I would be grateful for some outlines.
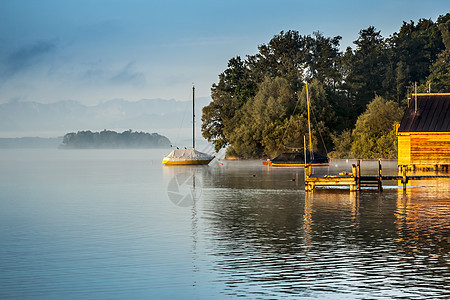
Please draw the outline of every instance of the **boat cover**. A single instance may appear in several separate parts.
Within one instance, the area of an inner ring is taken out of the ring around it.
[[[187,160],[212,160],[213,156],[207,154],[196,150],[194,149],[177,149],[170,152],[167,156],[166,154],[165,158]]]
[[[304,159],[304,154],[301,152],[291,152],[289,153],[283,153],[270,161],[273,163],[296,164],[301,164],[305,162]],[[329,161],[328,157],[323,156],[313,152],[313,157],[311,158],[308,154],[307,157],[307,163],[310,164],[310,163],[317,164],[324,164],[329,163]]]

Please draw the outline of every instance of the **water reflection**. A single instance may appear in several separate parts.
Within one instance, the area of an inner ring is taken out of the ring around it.
[[[405,191],[398,190],[397,197],[396,223],[398,241],[402,246],[401,250],[405,255],[405,259],[409,261],[412,265],[429,269],[432,275],[434,270],[447,270],[447,277],[450,277],[448,271],[450,259],[450,199],[449,195],[450,189],[450,184],[445,183],[445,180],[440,180],[427,183],[421,180],[420,184],[425,184],[427,187],[413,188],[409,188]]]
[[[68,298],[101,298],[124,299],[132,297],[143,298],[207,299],[244,297],[280,299],[285,297],[336,298],[435,299],[450,298],[449,277],[449,233],[450,181],[427,182],[423,187],[409,187],[405,193],[391,186],[381,193],[365,190],[359,193],[322,189],[304,195],[303,169],[279,169],[262,167],[260,162],[227,162],[223,165],[175,167],[161,166],[162,152],[132,151],[45,152],[42,160],[36,160],[34,150],[19,155],[7,151],[0,160],[0,228],[0,298]],[[332,167],[315,172],[336,173],[350,167],[352,162],[333,161]],[[362,162],[368,174],[374,174],[370,162]],[[182,196],[170,199],[170,191]],[[389,169],[383,164],[383,173],[388,174]]]
[[[186,165],[188,166],[163,166],[163,177],[168,180],[167,187],[167,193],[168,197],[176,206],[185,207],[194,206],[196,202],[200,199],[203,189],[203,177],[210,173],[210,169],[206,166]]]
[[[169,189],[171,180],[192,182],[188,187],[193,196],[191,209],[192,271],[198,276],[194,284],[213,274],[206,282],[213,290],[219,286],[220,294],[233,297],[241,296],[265,298],[278,298],[287,296],[324,298],[328,297],[379,298],[445,298],[450,296],[448,285],[449,271],[450,203],[448,182],[421,182],[425,187],[409,188],[404,193],[402,189],[390,188],[381,193],[374,191],[350,192],[346,189],[342,190],[320,189],[304,194],[303,169],[281,169],[257,167],[251,162],[243,162],[239,164],[209,167],[163,168],[163,174]]]
[[[266,298],[277,298],[285,296],[310,297],[322,297],[427,298],[436,298],[450,296],[450,289],[444,284],[448,277],[448,241],[443,245],[443,236],[449,236],[448,198],[430,210],[423,221],[408,203],[419,196],[406,196],[406,203],[402,193],[393,188],[381,193],[369,191],[351,193],[347,190],[319,190],[305,194],[304,189],[293,181],[296,170],[285,170],[244,168],[235,173],[230,170],[213,170],[205,180],[202,201],[202,218],[204,222],[205,254],[214,258],[212,268],[220,276],[217,280],[227,285],[223,292],[229,296],[251,296]],[[433,236],[431,245],[424,242],[419,243],[414,240],[424,232]],[[438,222],[431,223],[426,219],[445,214]],[[427,195],[427,191],[417,192],[421,195]],[[433,210],[440,210],[437,216]],[[428,259],[416,260],[421,257]]]
[[[326,211],[329,218],[334,221],[338,221],[334,214],[347,215],[345,219],[351,222],[351,226],[357,226],[359,211],[359,193],[353,192],[349,193],[341,191],[323,190],[316,190],[305,194],[304,221],[305,249],[307,253],[311,248],[311,241],[313,234],[313,225],[317,222],[313,222],[313,218],[321,218],[320,214]],[[318,211],[320,215],[316,215]]]

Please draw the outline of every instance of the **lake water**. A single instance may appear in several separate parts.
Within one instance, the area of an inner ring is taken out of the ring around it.
[[[305,195],[302,169],[280,169],[262,166],[261,161],[224,161],[222,166],[215,160],[207,167],[162,166],[161,159],[166,150],[0,150],[0,299],[224,299],[242,297],[257,299],[295,298],[450,299],[450,179],[419,183],[404,192],[392,183],[381,193],[368,189],[351,194],[348,189],[319,189]],[[351,162],[333,161],[329,168],[315,169],[316,173],[334,173],[351,170]],[[383,162],[383,174],[396,174],[396,162]],[[362,172],[376,174],[376,162],[362,162]]]

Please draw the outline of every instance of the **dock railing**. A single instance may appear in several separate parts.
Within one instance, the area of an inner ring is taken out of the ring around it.
[[[407,174],[408,167],[403,165],[400,169],[401,171],[401,175],[382,175],[382,169],[381,160],[378,161],[378,174],[374,175],[361,175],[360,160],[357,160],[356,165],[352,164],[352,173],[341,173],[338,175],[312,176],[312,165],[305,165],[305,191],[313,191],[316,186],[349,186],[351,191],[361,191],[361,185],[368,186],[375,186],[381,192],[383,189],[383,181],[392,180],[398,180],[402,185],[403,190],[406,190],[407,184],[410,180],[426,180],[442,178],[450,178],[450,175],[423,175]]]

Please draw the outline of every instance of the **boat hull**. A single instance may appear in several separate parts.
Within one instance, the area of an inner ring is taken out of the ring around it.
[[[304,167],[305,163],[304,154],[299,152],[289,152],[287,153],[283,153],[276,157],[276,158],[265,161],[263,161],[263,165],[278,167]],[[308,156],[306,163],[307,165],[318,166],[329,166],[329,158],[314,153],[311,160]]]
[[[205,165],[209,164],[211,160],[177,160],[167,159],[163,159],[162,163],[165,165]]]
[[[300,163],[279,163],[267,162],[263,162],[263,165],[271,166],[276,167],[304,167],[305,165],[305,163],[304,162]],[[319,166],[329,166],[329,163],[309,163],[306,165]]]
[[[214,159],[214,157],[196,150],[194,149],[176,149],[171,152],[167,155],[163,157],[162,163],[165,165],[206,165]]]

